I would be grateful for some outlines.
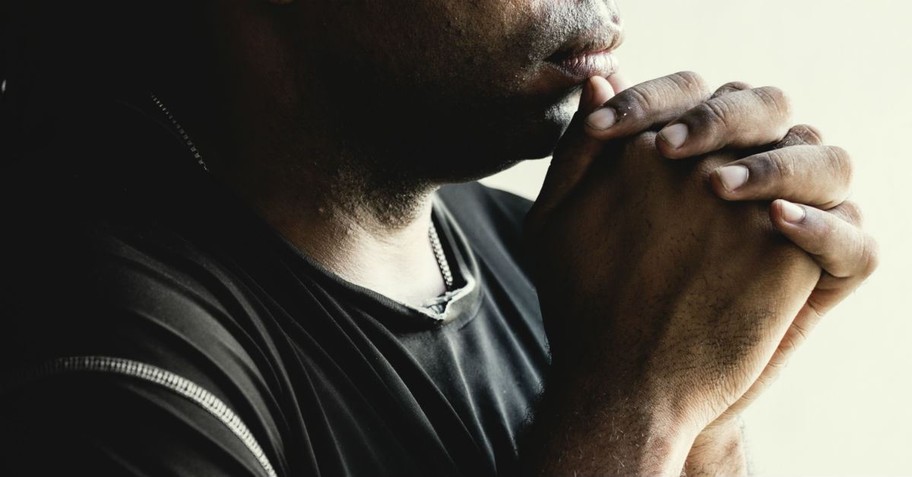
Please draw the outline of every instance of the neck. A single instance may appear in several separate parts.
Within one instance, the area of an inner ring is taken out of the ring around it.
[[[220,169],[216,167],[213,173],[242,195],[272,226],[303,252],[331,271],[349,281],[405,303],[419,305],[445,291],[442,276],[429,240],[433,187],[379,182],[374,177],[365,177],[367,170],[357,171],[353,164],[342,164],[335,168],[315,168],[294,172],[285,167],[276,169],[244,166]],[[318,159],[300,157],[301,163],[330,162],[325,155]]]
[[[303,50],[290,49],[271,20],[244,11],[233,21],[222,22],[229,30],[217,32],[216,37],[246,38],[258,47],[239,47],[228,40],[212,44],[212,63],[198,72],[208,86],[187,90],[184,81],[176,81],[172,88],[177,116],[197,142],[213,176],[235,192],[296,247],[329,270],[347,280],[408,304],[422,304],[446,289],[428,235],[431,219],[431,198],[436,187],[432,182],[415,177],[396,154],[375,145],[368,138],[371,127],[355,108],[342,105],[329,86],[308,75],[301,76],[297,66]],[[233,12],[221,13],[233,19]]]
[[[211,174],[234,191],[292,244],[327,269],[349,281],[404,303],[419,306],[447,289],[430,240],[433,184],[391,172],[394,159],[356,151],[316,128],[295,123],[294,132],[275,124],[275,117],[258,117],[254,114],[239,114],[245,121],[230,126],[227,134],[210,130],[197,141]],[[229,141],[216,142],[211,138],[234,138]],[[233,130],[244,134],[230,134]]]

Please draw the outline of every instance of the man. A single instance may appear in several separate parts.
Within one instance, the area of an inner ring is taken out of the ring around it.
[[[14,232],[4,238],[2,434],[4,472],[13,475],[656,475],[745,473],[737,415],[757,396],[816,321],[874,270],[876,246],[858,227],[858,208],[845,201],[851,171],[846,153],[822,143],[814,128],[788,124],[788,102],[779,90],[731,83],[711,92],[693,73],[680,73],[626,88],[609,53],[621,43],[620,21],[613,1],[517,2],[222,0],[126,12],[105,3],[95,15],[63,4],[19,5],[20,40],[7,56],[9,76],[3,104],[18,129],[5,175],[6,213]],[[535,206],[470,182],[527,158],[547,156],[555,149],[552,167]]]

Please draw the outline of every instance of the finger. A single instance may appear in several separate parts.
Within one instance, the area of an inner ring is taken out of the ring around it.
[[[858,205],[851,201],[845,201],[837,206],[826,211],[859,228],[863,226],[863,215]]]
[[[538,217],[545,217],[582,178],[596,156],[603,146],[602,142],[586,134],[583,125],[589,112],[603,104],[613,96],[612,86],[602,77],[591,77],[584,83],[581,95],[580,108],[573,118],[566,132],[559,142],[551,161],[544,183],[533,208],[528,215],[527,222],[528,227],[534,227]]]
[[[855,205],[848,202],[830,211],[825,212],[809,207],[793,204],[796,208],[793,213],[798,217],[797,208],[805,209],[805,218],[798,224],[775,219],[779,208],[779,214],[787,213],[788,203],[784,201],[777,201],[770,210],[775,226],[797,245],[812,255],[824,270],[821,278],[795,322],[805,330],[811,329],[816,321],[853,292],[878,266],[878,247],[876,241],[856,226],[840,218],[847,217],[857,223],[861,222],[860,213]]]
[[[801,124],[792,127],[783,139],[774,145],[773,148],[776,149],[800,145],[819,145],[823,144],[822,134],[814,127],[809,125]]]
[[[806,303],[802,308],[783,337],[773,356],[754,386],[746,394],[762,392],[764,386],[774,380],[786,363],[790,355],[804,343],[822,317],[826,313],[858,287],[861,282],[873,271],[877,262],[877,246],[870,237],[865,236],[858,227],[861,222],[861,215],[857,206],[850,202],[846,202],[827,212],[817,211],[817,213],[834,216],[834,220],[845,219],[850,227],[854,227],[854,232],[848,232],[857,241],[870,241],[860,248],[868,250],[861,255],[871,255],[869,259],[853,259],[866,265],[859,267],[861,273],[849,277],[839,278],[827,272],[823,273],[820,280]],[[836,253],[839,248],[847,249],[847,243],[826,245],[822,244],[818,250],[829,249],[831,254]],[[827,234],[822,234],[817,240],[827,240]],[[813,240],[813,237],[805,237],[798,241]],[[846,257],[841,258],[847,261],[852,261]],[[778,204],[779,208],[786,204]],[[838,227],[845,227],[843,223]],[[828,240],[834,240],[831,236]]]
[[[612,87],[615,94],[617,94],[633,86],[628,82],[626,78],[621,72],[616,72],[608,78],[608,80]]]
[[[799,145],[759,153],[727,164],[714,170],[710,177],[715,193],[724,199],[740,201],[749,200],[770,200],[781,198],[826,209],[834,207],[845,201],[848,195],[853,173],[852,163],[849,154],[840,147]]]
[[[822,134],[815,128],[809,125],[796,125],[789,130],[785,137],[775,144],[764,144],[760,146],[739,149],[740,157],[744,157],[765,152],[774,149],[779,149],[801,145],[823,145]]]
[[[786,135],[791,114],[791,107],[789,101],[781,90],[771,87],[764,87],[728,93],[708,100],[688,111],[661,130],[657,139],[657,146],[662,154],[669,158],[683,158],[696,156],[728,147],[741,149],[774,143],[783,139]]]
[[[752,88],[749,84],[742,82],[730,82],[725,84],[719,88],[712,94],[711,99],[727,94],[739,91],[748,90]]]
[[[709,93],[704,81],[693,72],[681,72],[636,85],[622,90],[602,107],[590,114],[586,121],[586,131],[592,136],[603,141],[638,133],[674,119],[707,99]],[[617,88],[623,87],[616,79]]]
[[[775,200],[770,210],[770,216],[775,227],[794,243],[812,256],[825,272],[837,279],[851,279],[851,283],[859,283],[873,272],[878,263],[876,242],[859,228],[834,214],[809,206],[796,204],[783,200]]]
[[[606,79],[599,76],[593,76],[583,85],[578,113],[585,114],[589,114],[598,108],[614,96],[614,86]]]

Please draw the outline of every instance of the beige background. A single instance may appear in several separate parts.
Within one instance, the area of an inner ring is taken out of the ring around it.
[[[759,475],[912,475],[912,317],[908,305],[912,297],[912,218],[907,183],[912,177],[912,157],[909,153],[912,136],[912,27],[912,0],[619,0],[627,31],[627,41],[618,54],[628,79],[637,82],[685,69],[700,72],[714,87],[731,80],[782,87],[794,100],[796,120],[821,127],[828,142],[845,147],[853,154],[857,167],[854,198],[865,208],[868,230],[878,238],[882,249],[882,264],[876,275],[823,322],[777,383],[747,412],[746,421],[753,471]],[[485,182],[532,197],[538,192],[548,160],[524,163]]]

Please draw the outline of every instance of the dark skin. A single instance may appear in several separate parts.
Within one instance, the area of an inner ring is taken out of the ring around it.
[[[587,81],[580,101],[580,84],[555,70],[548,57],[565,47],[613,48],[620,40],[617,10],[613,2],[507,1],[306,2],[289,0],[236,0],[212,3],[207,27],[215,60],[202,71],[218,88],[182,92],[179,80],[163,87],[196,139],[215,177],[236,191],[291,242],[342,277],[406,303],[419,303],[444,289],[427,237],[431,193],[441,184],[486,176],[522,159],[545,156],[558,147],[544,188],[528,221],[541,273],[537,278],[555,363],[553,376],[530,430],[531,453],[521,453],[530,475],[675,475],[686,465],[689,474],[745,473],[736,416],[760,393],[815,322],[874,270],[877,246],[859,229],[857,206],[844,202],[850,176],[847,154],[822,145],[815,129],[788,124],[788,102],[779,91],[732,83],[713,93],[694,75],[673,75],[627,89],[618,76]],[[728,190],[743,171],[719,169],[733,161],[748,167],[747,184]],[[608,110],[615,112],[616,124],[605,129]],[[218,104],[217,111],[194,104]]]
[[[544,417],[557,418],[562,425],[542,426],[537,447],[552,450],[529,467],[545,475],[560,474],[568,466],[584,475],[673,474],[686,462],[687,475],[734,475],[747,473],[736,416],[762,392],[821,317],[876,268],[876,243],[857,228],[858,206],[844,201],[850,179],[849,158],[842,149],[822,145],[818,131],[806,125],[788,128],[788,99],[775,88],[753,89],[742,83],[726,84],[710,96],[698,75],[680,73],[632,87],[611,99],[605,80],[590,80],[578,116],[555,155],[546,184],[528,220],[531,240],[542,258],[539,286],[545,316],[574,316],[573,320],[551,320],[549,334],[555,359],[555,384],[542,409]],[[778,200],[770,207],[754,202],[735,204],[705,200],[714,194],[731,200],[800,197],[829,211]],[[628,113],[609,129],[591,127],[601,113],[587,114],[607,108]],[[663,134],[680,122],[692,131],[683,146],[672,148]],[[733,190],[723,167],[747,167],[747,182]],[[665,164],[660,158],[683,158],[702,153],[702,161]],[[627,130],[662,129],[626,140]],[[590,442],[601,442],[601,452],[579,452]],[[607,221],[611,227],[595,228],[583,225]],[[613,416],[608,422],[589,419],[594,415]],[[794,243],[811,253],[801,257]],[[800,216],[788,212],[797,206]],[[634,455],[641,460],[617,458]]]
[[[578,103],[579,82],[569,81],[544,59],[578,39],[610,46],[620,41],[614,7],[603,2],[471,2],[456,6],[450,2],[279,2],[235,0],[208,4],[213,65],[193,75],[212,77],[209,87],[195,91],[183,91],[187,71],[181,71],[174,85],[165,85],[173,108],[196,136],[215,176],[238,191],[295,244],[339,275],[404,302],[421,303],[444,288],[425,237],[429,222],[429,195],[439,184],[487,176],[525,158],[547,156],[562,133]],[[410,284],[394,278],[401,276],[416,277]],[[199,108],[198,104],[217,105],[218,110]]]

